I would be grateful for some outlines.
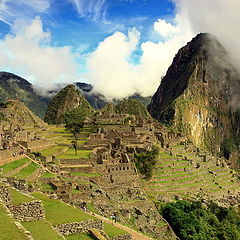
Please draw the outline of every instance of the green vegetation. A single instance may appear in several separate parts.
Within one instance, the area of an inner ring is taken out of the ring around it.
[[[46,192],[54,192],[56,190],[53,185],[47,183],[45,184],[46,183],[41,183],[40,186],[41,191]]]
[[[96,218],[87,214],[81,210],[77,209],[58,200],[49,199],[46,195],[39,193],[33,193],[33,196],[41,200],[42,200],[44,206],[46,218],[50,223],[54,225],[61,224],[69,222],[77,222],[86,220],[91,219],[96,219]]]
[[[29,162],[29,159],[25,158],[22,159],[18,160],[17,160],[13,162],[6,164],[0,167],[1,170],[2,168],[3,174],[4,174],[16,169],[21,166],[27,162]]]
[[[75,150],[75,155],[77,155],[77,151],[78,141],[79,137],[84,125],[84,122],[85,114],[82,109],[78,108],[66,114],[65,115],[65,124],[66,122],[65,128],[70,132],[71,132],[75,140],[73,142],[72,140],[73,146],[73,147]]]
[[[111,224],[104,222],[104,231],[110,238],[113,237],[121,235],[127,234],[127,232],[121,229],[116,227]]]
[[[5,240],[16,239],[26,240],[28,239],[26,235],[19,230],[14,223],[14,220],[8,216],[5,210],[1,204],[0,205],[0,232],[1,240]]]
[[[159,153],[159,150],[155,145],[151,151],[147,151],[146,153],[142,153],[136,154],[134,156],[136,160],[136,166],[140,173],[146,176],[147,179],[149,179],[152,177],[154,168],[157,162],[157,158]]]
[[[12,202],[14,205],[18,205],[24,202],[30,202],[34,200],[34,199],[31,198],[25,195],[14,189],[10,188],[11,198],[12,196]]]
[[[168,203],[163,206],[161,210],[163,216],[168,222],[173,229],[177,236],[182,240],[203,240],[208,239],[215,240],[220,239],[227,240],[236,239],[240,239],[240,216],[232,209],[225,208],[221,207],[214,203],[210,203],[206,208],[201,202],[178,201],[174,203]]]
[[[90,114],[93,112],[93,108],[90,105],[82,95],[75,87],[74,85],[68,85],[52,98],[47,110],[44,120],[48,123],[51,124],[56,124],[65,123],[65,115],[68,115],[72,110],[80,111],[86,115],[86,114]]]
[[[100,174],[96,173],[91,173],[77,172],[72,172],[71,175],[74,176],[82,176],[93,177],[102,176]]]
[[[115,109],[116,113],[123,114],[128,114],[142,117],[143,118],[150,118],[150,114],[148,112],[146,108],[139,100],[135,99],[126,99],[118,103],[115,107]]]
[[[55,240],[63,240],[63,237],[62,237],[54,231],[51,227],[46,221],[43,220],[41,221],[23,222],[22,225],[30,232],[34,239],[35,240],[44,240],[48,239]]]
[[[48,172],[44,172],[41,177],[46,178],[52,178],[56,177],[56,174],[55,174]]]
[[[75,154],[75,150],[71,148],[69,148],[65,153],[58,156],[57,158],[60,159],[72,159],[87,158],[85,159],[89,158],[92,151],[90,150],[78,150],[77,155]]]
[[[236,144],[235,146],[235,142],[233,138],[228,138],[224,139],[224,140],[221,145],[221,155],[225,157],[225,158],[229,160],[232,153],[236,151],[237,149]]]
[[[55,146],[50,148],[49,148],[42,151],[41,150],[41,155],[44,156],[49,156],[54,154],[58,154],[57,153],[67,147],[65,146]]]
[[[17,178],[22,179],[27,179],[34,171],[38,169],[39,166],[36,163],[32,162],[27,166],[28,167],[23,168],[20,172],[15,175]]]

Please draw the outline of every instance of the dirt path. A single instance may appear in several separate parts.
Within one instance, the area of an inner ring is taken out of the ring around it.
[[[93,214],[89,213],[92,215],[104,221],[105,222],[106,222],[113,225],[114,226],[115,226],[127,232],[132,236],[133,240],[152,240],[152,238],[148,237],[133,230],[119,223],[114,223],[110,220],[106,218],[96,214]]]

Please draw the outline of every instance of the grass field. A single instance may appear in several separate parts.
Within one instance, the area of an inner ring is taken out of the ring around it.
[[[33,193],[33,196],[41,200],[42,200],[44,206],[46,218],[50,223],[54,225],[66,223],[71,222],[78,222],[90,219],[96,219],[96,218],[92,216],[87,214],[81,210],[77,209],[58,200],[49,199],[46,195],[39,193]]]
[[[104,222],[104,231],[110,238],[113,237],[121,235],[127,234],[127,232],[114,226],[111,224]]]
[[[4,174],[16,169],[21,166],[27,162],[29,162],[29,159],[25,158],[21,159],[20,159],[10,163],[4,165],[0,167],[1,170],[2,168],[3,174]]]
[[[74,159],[85,158],[85,159],[89,158],[92,151],[90,150],[79,150],[77,151],[77,155],[75,155],[75,150],[73,148],[69,148],[65,153],[58,156],[57,158],[60,159]]]
[[[30,202],[34,200],[34,199],[31,198],[25,195],[14,189],[10,188],[10,193],[12,198],[12,202],[14,205],[18,205],[22,203],[23,202]]]
[[[42,151],[41,152],[42,156],[49,156],[54,154],[57,155],[59,154],[57,153],[65,148],[67,147],[64,146],[56,146],[49,148]]]
[[[15,176],[20,179],[27,179],[34,171],[38,169],[39,166],[35,163],[33,162],[32,161],[29,165],[16,174]]]
[[[101,176],[101,174],[95,173],[90,173],[78,172],[75,172],[71,173],[71,176],[81,176],[94,177]]]
[[[34,239],[35,240],[48,240],[46,239],[53,240],[63,240],[64,238],[55,232],[51,227],[45,220],[40,220],[42,221],[23,222],[22,225],[30,232]]]
[[[43,175],[42,173],[41,177],[46,178],[53,178],[57,175],[49,172],[43,172]]]
[[[28,240],[28,239],[24,233],[23,233],[18,229],[14,223],[14,220],[9,217],[5,211],[5,210],[1,204],[0,205],[0,239],[3,240]]]

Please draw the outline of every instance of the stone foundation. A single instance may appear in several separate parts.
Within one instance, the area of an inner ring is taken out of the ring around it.
[[[11,213],[13,214],[14,218],[20,221],[26,221],[41,220],[45,218],[45,212],[41,201],[33,201],[31,202],[26,202],[22,203],[19,205],[9,205],[8,207]]]
[[[82,233],[88,233],[89,229],[93,229],[92,228],[103,230],[103,222],[100,220],[95,220],[89,219],[91,220],[88,220],[80,222],[74,222],[70,223],[62,224],[55,226],[56,230],[63,235],[68,235]]]
[[[11,201],[11,197],[9,192],[8,187],[4,186],[0,186],[0,197],[5,205],[9,205]]]
[[[132,236],[128,234],[124,234],[125,235],[116,236],[109,239],[111,240],[132,240]]]

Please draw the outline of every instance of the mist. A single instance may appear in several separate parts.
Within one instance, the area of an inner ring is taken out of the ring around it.
[[[100,92],[108,98],[121,98],[126,97],[137,92],[145,96],[153,95],[160,83],[161,79],[165,74],[173,59],[178,50],[182,47],[196,35],[201,32],[207,32],[213,34],[223,45],[229,53],[233,63],[237,69],[240,69],[240,30],[239,26],[240,20],[240,16],[239,12],[240,6],[240,1],[236,0],[214,0],[210,1],[206,0],[173,0],[175,7],[175,17],[171,19],[160,19],[153,24],[152,32],[162,38],[159,42],[147,41],[138,46],[141,35],[136,29],[130,29],[128,36],[118,32],[105,39],[91,55],[88,62],[88,66],[90,73],[87,78],[95,86],[95,91]],[[132,64],[129,60],[137,47],[141,48],[142,53],[138,64]],[[135,35],[135,42],[131,41],[131,34]]]

